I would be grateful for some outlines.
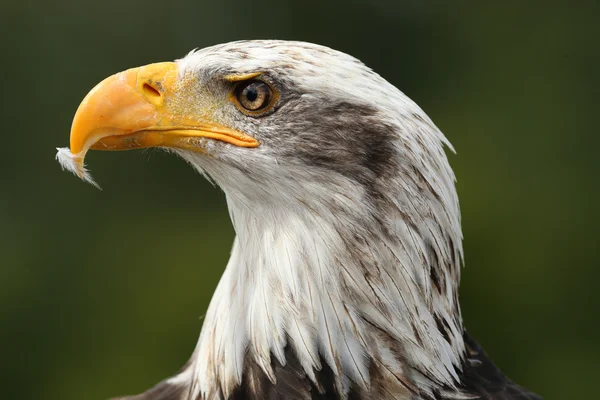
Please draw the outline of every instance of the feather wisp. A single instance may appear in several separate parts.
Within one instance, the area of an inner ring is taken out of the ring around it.
[[[74,155],[69,148],[65,147],[63,148],[57,148],[57,153],[55,157],[60,164],[63,170],[70,171],[84,181],[92,185],[101,190],[101,188],[94,180],[89,172],[86,168],[84,162],[84,154],[79,153]]]

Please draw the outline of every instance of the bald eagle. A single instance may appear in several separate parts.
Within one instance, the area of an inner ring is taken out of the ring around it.
[[[452,399],[542,399],[506,379],[463,328],[458,293],[463,254],[459,205],[452,171],[443,148],[452,146],[428,116],[408,97],[354,57],[320,45],[286,41],[239,41],[193,51],[180,60],[143,66],[119,73],[102,81],[84,98],[73,119],[69,149],[59,149],[58,160],[82,179],[94,183],[83,162],[87,150],[116,150],[158,147],[174,152],[223,189],[236,235],[230,259],[208,309],[197,346],[184,369],[144,393],[122,399],[138,400],[329,399],[415,400]]]

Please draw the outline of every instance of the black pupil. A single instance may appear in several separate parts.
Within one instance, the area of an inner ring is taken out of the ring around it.
[[[245,95],[248,101],[253,102],[258,98],[258,92],[255,84],[248,86],[245,91]]]

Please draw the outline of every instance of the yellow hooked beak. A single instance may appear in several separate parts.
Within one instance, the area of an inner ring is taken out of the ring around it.
[[[81,103],[75,115],[71,128],[70,147],[74,162],[78,165],[78,170],[83,172],[83,160],[88,149],[103,150],[123,150],[152,147],[166,147],[190,149],[201,151],[189,138],[209,138],[223,141],[241,147],[256,147],[260,143],[251,136],[216,123],[207,117],[196,117],[188,112],[178,111],[179,107],[174,107],[171,101],[178,88],[177,71],[176,63],[164,62],[127,70],[108,77],[91,90]]]

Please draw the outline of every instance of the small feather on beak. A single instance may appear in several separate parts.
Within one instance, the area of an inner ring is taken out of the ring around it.
[[[70,171],[84,181],[91,184],[97,188],[101,190],[101,188],[94,180],[89,172],[85,167],[83,160],[83,156],[77,154],[73,154],[69,148],[65,147],[66,148],[57,148],[56,160],[59,162],[63,170]]]

